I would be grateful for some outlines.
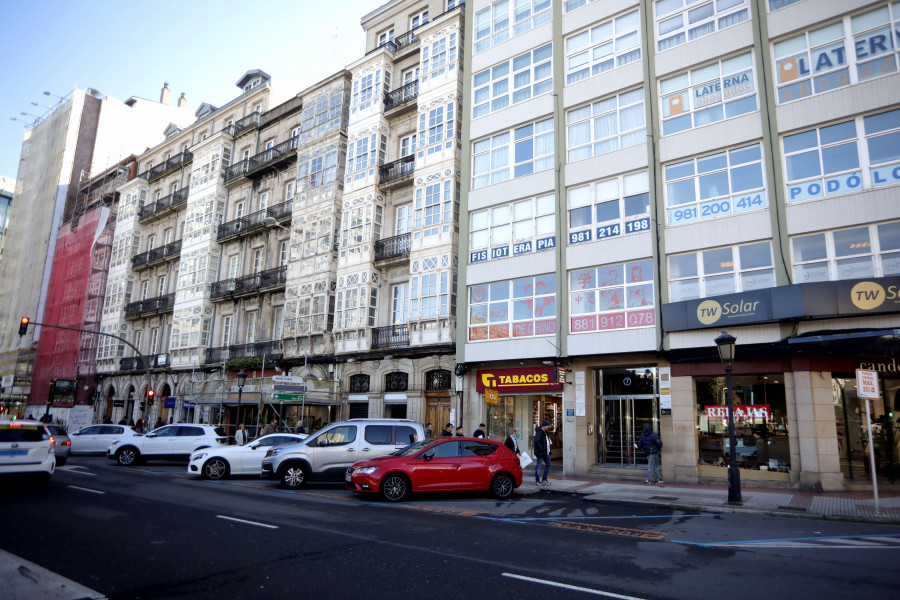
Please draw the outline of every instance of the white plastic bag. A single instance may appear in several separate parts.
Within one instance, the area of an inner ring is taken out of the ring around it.
[[[519,455],[519,460],[520,464],[523,469],[529,465],[533,463],[533,459],[530,457],[526,451],[521,451]]]

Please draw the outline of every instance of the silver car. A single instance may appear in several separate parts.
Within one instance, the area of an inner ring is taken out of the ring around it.
[[[422,423],[403,419],[353,419],[348,421],[335,423],[312,435],[301,443],[271,448],[262,462],[262,476],[279,480],[282,486],[291,489],[303,488],[309,480],[342,482],[348,467],[358,461],[387,455],[416,441],[426,439]]]
[[[61,425],[49,424],[45,424],[55,442],[56,465],[61,466],[65,465],[68,459],[71,449],[71,441],[65,427]]]

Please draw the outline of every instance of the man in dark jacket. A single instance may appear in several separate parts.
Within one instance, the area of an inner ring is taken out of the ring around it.
[[[640,447],[648,458],[648,474],[645,484],[651,484],[655,473],[656,478],[656,483],[664,483],[661,474],[658,464],[659,462],[659,455],[662,443],[659,437],[652,429],[650,423],[643,424],[643,432],[638,443],[634,447]]]
[[[454,436],[452,431],[453,427],[452,423],[447,423],[444,430],[441,432],[440,436],[443,437],[450,437]]]
[[[550,426],[549,420],[543,420],[540,426],[535,428],[534,446],[535,468],[535,481],[537,485],[551,485],[547,478],[550,470],[550,448],[551,444],[547,432]],[[541,462],[544,462],[544,469],[542,478],[540,475]]]
[[[472,437],[484,439],[486,436],[484,429],[486,427],[484,423],[481,423],[478,428],[474,432]]]
[[[518,447],[516,430],[512,429],[503,444],[512,452],[518,456],[521,452]]]

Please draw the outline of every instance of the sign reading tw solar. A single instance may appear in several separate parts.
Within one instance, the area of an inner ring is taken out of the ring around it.
[[[534,367],[529,368],[482,370],[477,371],[476,391],[483,392],[488,389],[495,389],[500,392],[523,391],[559,391],[563,389],[563,384],[557,380],[557,369],[553,367]]]

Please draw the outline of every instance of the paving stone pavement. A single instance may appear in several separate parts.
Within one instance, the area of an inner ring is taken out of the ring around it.
[[[872,491],[819,492],[773,488],[757,488],[742,484],[742,505],[735,506],[727,504],[727,485],[703,485],[672,483],[647,485],[640,481],[620,480],[604,477],[563,475],[560,469],[552,469],[549,486],[537,486],[527,474],[518,490],[518,494],[537,494],[545,491],[576,494],[590,500],[626,504],[652,505],[683,509],[702,509],[717,512],[752,513],[782,516],[900,524],[900,484],[879,486],[879,509],[875,509],[875,503]]]

